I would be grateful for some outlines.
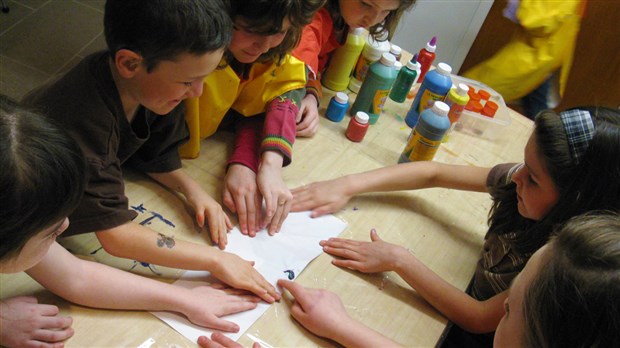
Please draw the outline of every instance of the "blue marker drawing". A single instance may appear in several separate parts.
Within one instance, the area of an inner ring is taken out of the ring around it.
[[[285,273],[286,273],[289,280],[293,280],[295,278],[295,274],[293,270],[286,270],[282,272]]]
[[[149,269],[151,272],[159,276],[162,276],[162,273],[158,272],[155,267],[155,266],[145,262],[142,262],[135,260],[133,266],[128,270],[130,271],[134,269],[138,264]]]
[[[130,207],[138,212],[142,213],[146,212],[146,208],[143,205],[143,203],[139,204],[141,205],[135,206],[130,206]]]

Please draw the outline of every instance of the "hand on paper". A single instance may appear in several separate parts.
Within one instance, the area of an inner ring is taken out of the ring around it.
[[[262,226],[268,228],[268,233],[272,235],[280,231],[281,227],[289,212],[291,207],[293,197],[290,191],[284,182],[281,174],[282,162],[282,157],[279,153],[267,152],[263,154],[263,160],[261,163],[258,174],[257,181],[260,191],[265,200],[266,211],[266,215]],[[274,158],[272,163],[269,157]]]
[[[335,238],[331,238],[318,243],[323,247],[323,251],[333,256],[339,257],[332,260],[332,264],[340,267],[344,267],[348,268],[366,273],[374,273],[395,270],[399,252],[408,252],[406,249],[400,246],[385,242],[380,238],[373,228],[370,233],[371,242],[365,242],[347,239]]]
[[[205,336],[200,336],[197,342],[200,347],[205,348],[242,348],[244,347],[221,333],[215,332],[211,335],[211,339]],[[258,342],[254,342],[251,348],[259,348],[261,347]]]
[[[254,309],[261,298],[249,294],[243,290],[213,286],[199,286],[190,290],[192,295],[188,300],[191,304],[184,313],[191,322],[197,325],[228,332],[238,332],[239,326],[232,322],[219,318],[223,316]]]
[[[38,304],[37,298],[23,296],[0,300],[0,345],[10,347],[64,347],[63,341],[74,335],[74,331],[71,327],[72,323],[72,317],[59,316],[59,308],[53,305]]]
[[[288,280],[280,279],[277,284],[291,293],[295,299],[291,308],[291,315],[301,324],[310,331],[320,336],[335,339],[339,333],[344,332],[343,328],[352,320],[347,313],[338,295],[327,290],[307,288]]]
[[[336,212],[344,207],[349,200],[351,199],[352,195],[348,195],[345,191],[345,183],[341,177],[339,179],[317,182],[293,189],[293,202],[291,211],[295,212],[312,210],[311,217],[318,217],[327,214]]]
[[[315,96],[311,94],[307,94],[302,100],[298,113],[296,120],[296,137],[313,137],[318,130],[319,124],[319,117],[317,100]]]
[[[237,213],[241,232],[246,235],[255,236],[258,231],[261,224],[262,200],[257,185],[256,174],[249,168],[241,164],[231,164],[226,174],[223,191],[223,202],[233,213]]]
[[[225,252],[221,252],[217,257],[217,261],[210,270],[211,274],[223,282],[235,288],[250,291],[269,303],[273,303],[275,300],[279,300],[280,296],[275,289],[253,266],[253,262],[247,261],[234,254]]]
[[[209,227],[211,238],[214,244],[217,244],[221,250],[225,249],[227,242],[227,233],[233,228],[231,221],[224,211],[220,204],[216,202],[213,198],[201,189],[187,194],[186,197],[189,205],[194,209],[196,216],[196,221],[201,228],[204,227],[206,217]]]

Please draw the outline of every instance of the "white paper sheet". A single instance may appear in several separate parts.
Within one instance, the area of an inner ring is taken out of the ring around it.
[[[229,234],[226,251],[236,254],[247,260],[255,261],[255,268],[271,283],[275,286],[278,279],[287,278],[291,270],[296,278],[309,262],[318,256],[323,251],[318,241],[338,236],[346,227],[346,223],[332,215],[323,216],[318,218],[310,218],[310,212],[289,213],[282,227],[280,232],[273,236],[269,236],[265,229],[252,238],[242,235],[236,226]],[[177,314],[168,312],[151,312],[194,343],[202,335],[210,336],[213,331],[190,323],[186,318]],[[225,335],[236,341],[269,307],[269,303],[261,302],[254,310],[222,317],[239,325],[240,329],[238,333],[229,333]],[[205,271],[187,271],[174,285],[192,288],[207,282],[212,283],[218,281]]]

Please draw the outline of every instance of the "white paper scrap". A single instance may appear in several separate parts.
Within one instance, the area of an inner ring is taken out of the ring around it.
[[[310,218],[310,212],[290,213],[282,226],[281,231],[273,236],[269,236],[266,230],[262,230],[253,238],[241,234],[237,226],[228,234],[228,244],[225,251],[233,253],[249,261],[255,261],[255,267],[269,282],[275,286],[278,279],[289,278],[289,274],[295,278],[312,260],[321,254],[322,250],[319,241],[337,236],[345,229],[347,224],[343,221],[331,215],[314,218]],[[199,336],[204,335],[210,337],[213,330],[197,326],[188,321],[185,317],[171,312],[151,312],[191,341],[196,342]],[[261,301],[256,308],[252,310],[223,317],[225,319],[236,323],[240,328],[239,333],[229,333],[225,335],[236,341],[271,305]],[[192,288],[207,283],[219,282],[206,271],[187,271],[174,285]]]

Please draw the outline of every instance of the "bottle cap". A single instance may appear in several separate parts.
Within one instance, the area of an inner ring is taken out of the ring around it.
[[[348,85],[348,89],[355,93],[358,93],[361,87],[362,82],[355,78],[356,77],[351,77]]]
[[[433,112],[440,115],[445,116],[447,116],[449,112],[450,108],[446,103],[440,101],[436,101],[433,103],[432,110]]]
[[[402,67],[402,63],[401,62],[396,60],[394,63],[394,67],[396,71],[402,70],[401,69]]]
[[[395,56],[390,53],[383,53],[381,57],[381,58],[380,62],[384,65],[389,66],[387,67],[392,67],[396,61]]]
[[[343,92],[337,92],[335,96],[334,97],[336,101],[342,104],[344,104],[348,102],[348,98],[349,99],[347,94]]]
[[[452,70],[451,66],[445,63],[441,62],[437,65],[437,70],[440,74],[445,76],[449,76],[452,71]]]
[[[410,61],[408,61],[406,67],[411,70],[420,70],[420,64],[416,62]]]
[[[489,92],[485,90],[481,89],[478,92],[478,93],[483,100],[488,100],[490,97],[491,96]]]
[[[461,95],[462,96],[468,95],[469,89],[469,88],[466,84],[462,83],[459,83],[456,89],[457,94]]]
[[[402,50],[400,46],[393,44],[391,44],[390,51],[390,53],[394,55],[394,56],[398,56],[402,54]]]
[[[358,111],[355,116],[355,120],[361,124],[365,124],[369,122],[369,115],[366,113],[362,111]]]
[[[476,113],[480,113],[483,107],[481,103],[478,101],[470,99],[470,102],[465,106],[465,110],[471,111]]]
[[[350,32],[350,34],[355,35],[363,35],[365,31],[365,28],[361,27],[359,27],[352,29]]]
[[[431,40],[428,42],[427,43],[425,49],[429,52],[435,52],[436,48],[436,43],[437,39],[436,36],[433,36]]]
[[[498,104],[495,104],[497,103],[491,101],[487,101],[484,106],[481,112],[482,115],[490,117],[494,117],[495,114],[498,108]]]

